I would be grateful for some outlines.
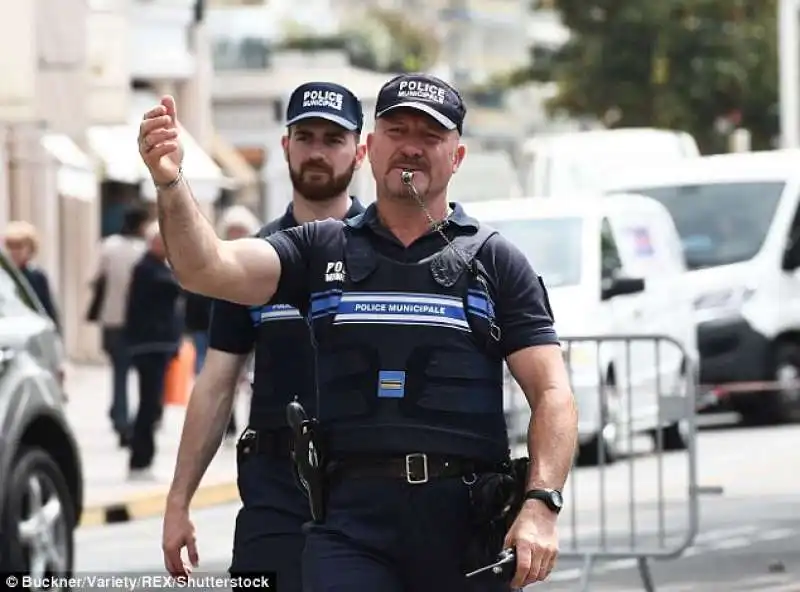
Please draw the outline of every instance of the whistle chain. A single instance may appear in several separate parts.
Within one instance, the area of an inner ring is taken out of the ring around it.
[[[468,269],[472,268],[467,260],[466,256],[459,250],[447,236],[443,229],[449,224],[446,218],[440,221],[436,221],[430,213],[417,189],[413,183],[413,179],[414,171],[406,170],[401,173],[401,180],[407,187],[411,195],[419,205],[426,217],[433,231],[437,232],[445,242],[448,247],[452,250],[465,266]]]
[[[432,229],[439,234],[446,244],[456,255],[467,269],[472,273],[476,280],[480,285],[488,304],[491,302],[489,287],[484,276],[475,270],[472,264],[466,257],[453,243],[447,236],[444,229],[448,223],[447,218],[437,222],[430,213],[417,189],[413,183],[413,179],[414,171],[408,170],[404,170],[401,174],[401,182],[406,185],[411,195],[418,204],[424,213]],[[493,314],[489,314],[489,330],[490,334],[494,340],[499,342],[501,334],[500,328],[495,322]]]

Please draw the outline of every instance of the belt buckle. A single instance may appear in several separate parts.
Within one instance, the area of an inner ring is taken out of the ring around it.
[[[409,484],[423,484],[428,482],[429,478],[427,454],[423,453],[412,453],[405,456],[406,480]],[[421,471],[421,477],[418,475]]]

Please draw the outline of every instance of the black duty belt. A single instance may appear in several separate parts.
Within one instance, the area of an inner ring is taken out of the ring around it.
[[[410,484],[422,484],[437,478],[448,478],[466,476],[473,476],[478,473],[495,470],[486,463],[478,463],[461,458],[421,453],[412,453],[402,456],[358,457],[331,460],[327,470],[333,478],[352,477],[381,477],[394,478],[406,481]]]
[[[263,455],[276,458],[289,458],[293,448],[293,437],[290,428],[262,429],[247,428],[244,438],[247,440],[243,444],[243,452],[251,454]]]

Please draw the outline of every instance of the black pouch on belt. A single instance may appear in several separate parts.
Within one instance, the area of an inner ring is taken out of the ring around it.
[[[477,569],[496,560],[497,556],[503,549],[503,542],[507,533],[521,508],[527,484],[528,472],[530,462],[528,458],[512,459],[504,464],[501,471],[478,475],[470,487],[473,534],[467,555],[467,570]]]
[[[243,461],[249,456],[256,453],[256,449],[258,441],[258,435],[255,430],[248,428],[242,434],[236,444],[237,464],[240,468]]]

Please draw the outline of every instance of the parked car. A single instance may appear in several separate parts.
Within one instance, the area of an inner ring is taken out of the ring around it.
[[[628,170],[667,163],[700,156],[700,151],[694,138],[684,131],[647,128],[620,128],[558,133],[540,136],[527,141],[523,147],[523,161],[527,172],[526,187],[527,194],[539,197],[562,198],[575,194],[601,191],[608,179]]]
[[[692,301],[683,287],[686,275],[680,240],[668,211],[656,201],[640,195],[621,195],[606,199],[599,195],[575,196],[567,195],[549,199],[530,198],[470,204],[469,213],[497,230],[525,254],[546,285],[555,320],[555,328],[561,338],[579,411],[579,464],[611,463],[626,450],[631,433],[659,434],[664,449],[683,449],[688,443],[689,417],[694,411],[687,397],[696,380],[697,359],[696,330]],[[505,394],[510,436],[517,441],[526,433],[529,419],[528,406],[517,384],[508,379]],[[650,340],[655,335],[671,338],[673,342]]]
[[[57,330],[28,285],[4,255],[0,254],[0,571],[19,571],[36,577],[72,574],[74,553],[74,531],[80,519],[83,500],[83,479],[79,450],[65,414],[65,396],[63,390],[63,349]]]
[[[769,424],[800,420],[800,166],[800,150],[777,150],[708,156],[632,171],[609,180],[608,192],[635,192],[655,198],[668,209],[680,234],[688,268],[688,287],[698,318],[698,339],[701,357],[701,384],[750,423]]]

